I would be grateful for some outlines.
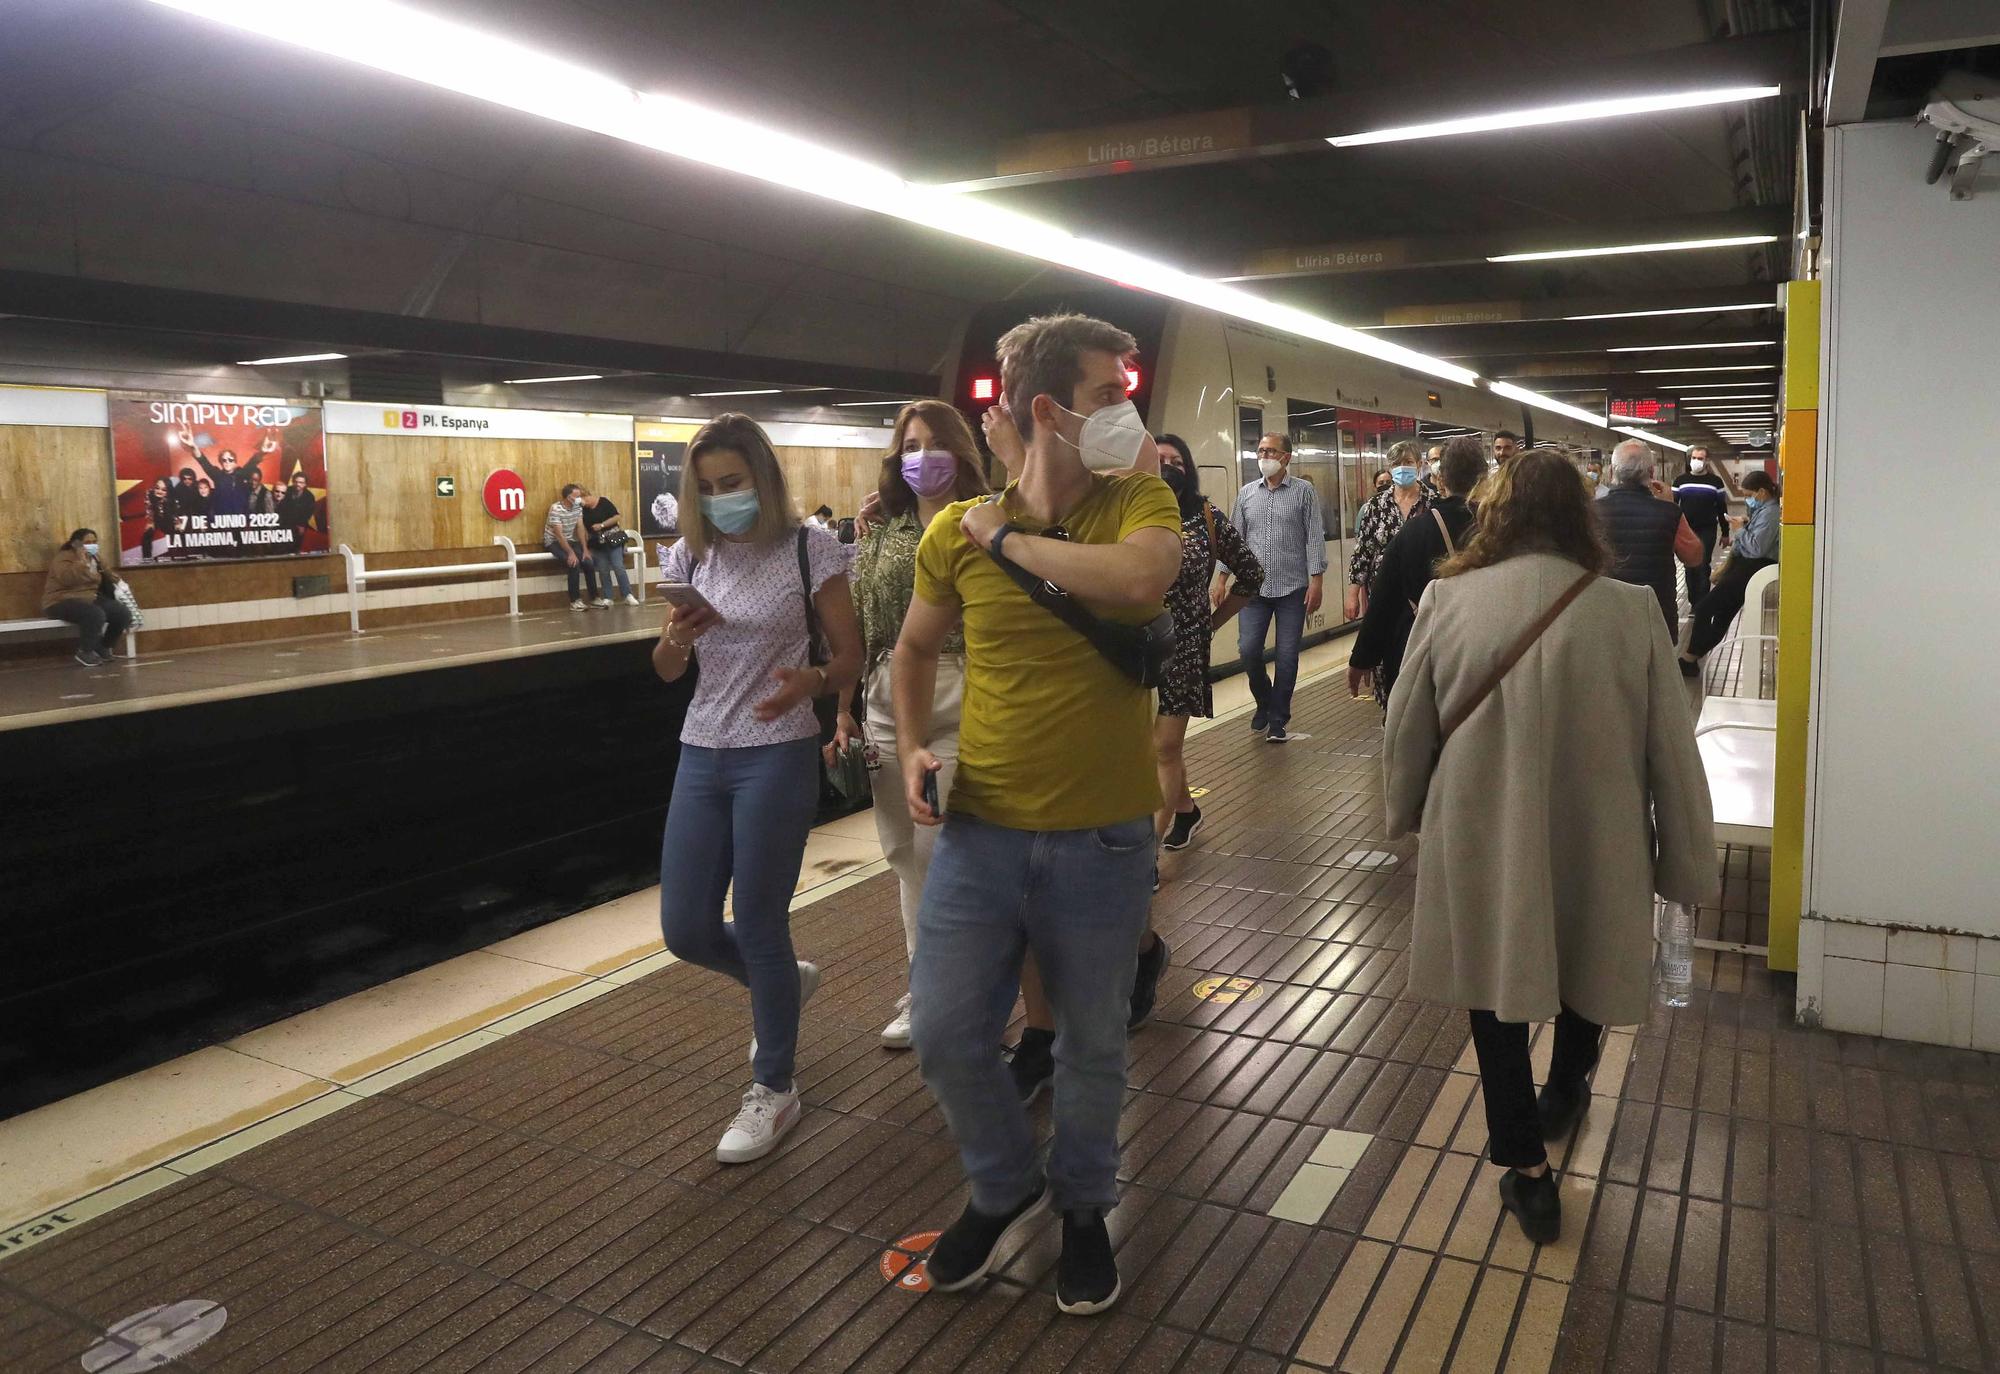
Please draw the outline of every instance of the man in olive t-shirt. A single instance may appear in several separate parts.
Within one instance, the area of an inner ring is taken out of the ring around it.
[[[1029,598],[992,559],[991,549],[1068,594],[1099,618],[1141,625],[1157,616],[1180,565],[1180,521],[1176,500],[1159,477],[1129,470],[1150,441],[1126,395],[1124,361],[1136,346],[1128,333],[1074,314],[1032,320],[1003,336],[998,348],[1006,407],[1027,446],[1019,480],[993,501],[953,505],[931,522],[918,551],[914,596],[891,662],[906,801],[919,824],[935,825],[922,785],[937,763],[926,748],[937,657],[947,632],[962,621],[967,655],[957,775],[920,906],[911,978],[913,1045],[960,1148],[972,1201],[935,1247],[927,1265],[932,1286],[949,1292],[982,1279],[1003,1241],[1053,1206],[1064,1214],[1057,1303],[1066,1314],[1099,1313],[1114,1304],[1120,1287],[1104,1217],[1117,1202],[1118,1122],[1125,1094],[1126,1022],[1138,949],[1150,903],[1158,787],[1152,742],[1153,694],[1113,668],[1086,639]],[[1036,1158],[1035,1137],[999,1052],[1025,954],[1032,949],[1056,1017],[1054,1139],[1045,1175]]]

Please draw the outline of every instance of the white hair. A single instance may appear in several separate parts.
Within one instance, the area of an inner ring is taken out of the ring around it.
[[[1614,482],[1620,484],[1646,481],[1654,475],[1655,460],[1650,446],[1638,439],[1626,439],[1614,448],[1611,459],[1611,469]]]

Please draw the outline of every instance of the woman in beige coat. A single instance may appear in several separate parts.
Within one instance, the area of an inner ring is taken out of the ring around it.
[[[1469,1009],[1482,1078],[1492,1161],[1510,1168],[1498,1184],[1503,1203],[1538,1244],[1556,1239],[1561,1211],[1542,1142],[1565,1135],[1585,1107],[1602,1024],[1636,1024],[1649,1014],[1653,893],[1688,904],[1712,899],[1719,887],[1709,794],[1672,645],[1649,590],[1599,576],[1609,560],[1583,480],[1561,453],[1536,449],[1503,466],[1482,487],[1477,532],[1426,591],[1388,708],[1384,757],[1390,836],[1423,832],[1410,954],[1410,994]],[[1528,1051],[1528,1022],[1553,1018],[1556,1037],[1549,1082],[1536,1100]],[[1566,594],[1572,599],[1485,695],[1494,674]]]

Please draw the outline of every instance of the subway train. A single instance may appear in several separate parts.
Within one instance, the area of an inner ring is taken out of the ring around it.
[[[1281,430],[1293,439],[1293,473],[1316,487],[1326,515],[1327,578],[1322,608],[1307,621],[1308,643],[1341,630],[1346,572],[1361,506],[1372,494],[1389,445],[1406,437],[1428,445],[1457,434],[1474,433],[1488,440],[1501,428],[1542,441],[1595,449],[1604,435],[1564,416],[1535,412],[1492,392],[1417,375],[1393,364],[1136,291],[1105,289],[1006,299],[972,313],[942,373],[952,383],[948,399],[975,418],[997,399],[999,371],[993,347],[1004,331],[1035,315],[1074,310],[1113,322],[1133,334],[1140,347],[1130,379],[1133,399],[1152,433],[1172,432],[1188,440],[1205,495],[1229,513],[1242,486],[1257,478],[1255,451],[1260,434]],[[1219,630],[1212,662],[1222,672],[1239,663],[1234,625]]]

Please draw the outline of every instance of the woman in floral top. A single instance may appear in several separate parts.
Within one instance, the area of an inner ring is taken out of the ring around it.
[[[897,753],[889,661],[913,595],[916,551],[929,521],[948,505],[988,492],[972,430],[958,410],[941,401],[924,400],[905,406],[899,415],[877,489],[884,523],[874,523],[857,549],[852,581],[862,629],[865,693],[865,739],[883,765],[870,772],[874,817],[884,857],[898,877],[907,953],[913,954],[917,912],[937,830],[916,828],[904,798]],[[963,634],[955,632],[947,641],[939,661],[933,705],[931,750],[944,765],[937,775],[940,806],[945,804],[955,771],[964,664]],[[881,1037],[886,1046],[906,1049],[910,1043],[910,996],[905,992]],[[834,749],[845,749],[847,739],[864,736],[863,726],[844,710],[839,717]]]
[[[1357,523],[1356,546],[1350,562],[1344,609],[1347,621],[1357,621],[1365,614],[1368,593],[1390,542],[1409,519],[1427,509],[1427,491],[1420,483],[1420,448],[1414,441],[1402,440],[1392,445],[1387,454],[1391,484],[1388,490],[1371,498],[1363,507]]]

